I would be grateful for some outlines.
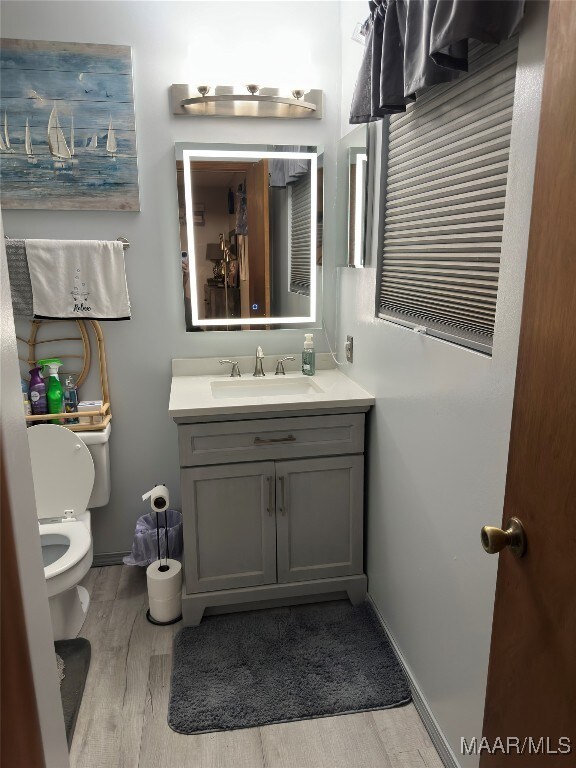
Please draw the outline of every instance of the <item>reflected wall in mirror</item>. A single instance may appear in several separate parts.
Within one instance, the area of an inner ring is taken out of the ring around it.
[[[176,150],[182,270],[186,327],[187,331],[265,329],[314,325],[316,317],[317,285],[317,269],[322,259],[322,175],[316,147],[264,147],[219,145],[178,144]]]

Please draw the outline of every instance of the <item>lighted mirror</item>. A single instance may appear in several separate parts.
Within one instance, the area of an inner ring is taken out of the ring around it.
[[[348,225],[348,261],[349,265],[357,267],[363,266],[364,262],[366,226],[367,171],[367,155],[366,148],[359,148],[355,147],[349,149],[348,164],[348,209],[347,213]]]
[[[367,234],[369,226],[369,175],[370,153],[368,145],[368,133],[365,125],[353,129],[343,136],[338,143],[337,156],[336,224],[339,229],[337,263],[342,266],[364,267],[367,242]]]
[[[316,324],[318,271],[322,257],[322,177],[321,160],[316,147],[177,144],[176,151],[182,278],[186,327],[187,331],[228,330],[246,330],[311,326]]]

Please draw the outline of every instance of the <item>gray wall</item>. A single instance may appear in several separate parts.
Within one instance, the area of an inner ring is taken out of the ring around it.
[[[140,495],[157,482],[169,484],[174,505],[180,506],[176,428],[167,415],[172,357],[251,355],[259,343],[267,354],[295,352],[302,349],[303,331],[184,333],[174,148],[177,141],[199,141],[318,145],[326,148],[326,200],[332,199],[334,182],[334,147],[339,131],[340,111],[339,4],[335,2],[10,2],[2,3],[2,35],[8,37],[132,45],[133,49],[135,99],[141,203],[141,213],[105,212],[3,211],[5,231],[12,237],[81,238],[111,239],[124,234],[132,244],[125,260],[134,319],[124,323],[104,323],[113,414],[111,442],[112,494],[109,506],[94,511],[92,518],[96,554],[129,550],[136,517],[146,511]],[[282,121],[177,118],[169,114],[168,89],[172,83],[213,81],[234,83],[245,70],[243,82],[254,82],[247,73],[251,65],[264,84],[291,84],[322,88],[326,94],[324,120]],[[328,221],[325,241],[327,255],[334,250]],[[321,334],[316,334],[317,349],[323,350]]]
[[[460,737],[481,736],[497,562],[481,550],[479,532],[484,523],[501,523],[534,170],[546,26],[544,8],[531,3],[521,36],[493,358],[489,358],[375,318],[373,309],[376,286],[376,269],[339,269],[339,359],[343,359],[344,335],[353,333],[355,361],[342,369],[376,396],[376,405],[371,416],[367,454],[368,525],[367,530],[369,592],[383,616],[431,710],[455,753],[460,751]],[[356,56],[355,43],[348,43],[350,30],[343,13],[343,47]],[[477,758],[459,758],[462,765],[477,765]],[[343,112],[350,101],[343,86]],[[346,83],[350,94],[354,78]],[[353,4],[345,5],[353,16]]]

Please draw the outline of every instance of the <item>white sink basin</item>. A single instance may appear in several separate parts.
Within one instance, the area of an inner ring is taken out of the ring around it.
[[[224,398],[252,398],[277,396],[304,395],[323,393],[324,391],[318,384],[306,376],[288,377],[279,376],[274,378],[234,379],[211,381],[212,396],[217,399]]]

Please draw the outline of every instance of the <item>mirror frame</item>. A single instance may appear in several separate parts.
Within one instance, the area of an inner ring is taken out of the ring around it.
[[[316,258],[317,216],[317,184],[311,184],[311,196],[310,269],[310,312],[309,316],[293,317],[250,317],[228,319],[214,318],[203,319],[199,317],[196,271],[196,259],[194,234],[192,184],[191,173],[184,172],[184,189],[186,216],[186,225],[190,271],[190,285],[192,320],[192,325],[198,327],[249,326],[291,325],[312,324],[316,322],[317,291]],[[181,143],[176,145],[177,158],[181,150],[185,170],[193,159],[239,159],[250,160],[273,159],[309,159],[311,178],[316,180],[318,169],[318,152],[292,152],[272,151],[267,148],[261,150],[253,147],[240,149],[218,148],[198,148],[192,149],[184,148]]]

